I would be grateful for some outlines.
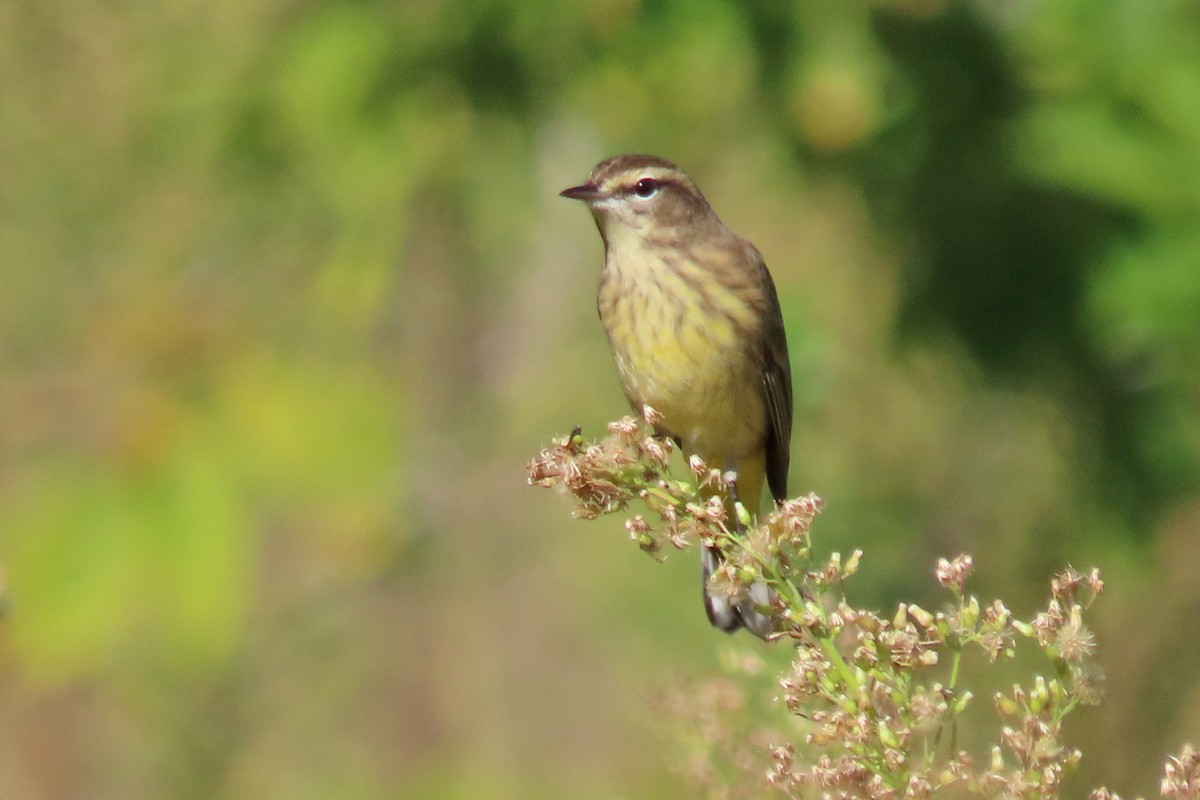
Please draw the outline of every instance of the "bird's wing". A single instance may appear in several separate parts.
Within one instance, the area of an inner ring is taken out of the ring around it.
[[[759,256],[766,304],[762,342],[762,376],[763,394],[767,411],[767,428],[765,449],[767,481],[773,498],[778,502],[786,498],[793,413],[793,397],[791,373],[785,329],[775,286],[769,272]]]

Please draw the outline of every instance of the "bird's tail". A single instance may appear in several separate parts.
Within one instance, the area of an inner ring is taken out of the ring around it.
[[[707,616],[712,625],[728,633],[732,633],[743,627],[764,641],[775,628],[772,617],[759,611],[761,607],[770,608],[773,600],[769,587],[762,583],[756,583],[751,586],[745,598],[733,603],[727,598],[711,591],[708,584],[709,578],[720,565],[723,558],[717,547],[703,546],[701,550],[702,590]]]
[[[761,583],[754,583],[743,598],[734,603],[722,595],[711,593],[708,583],[710,577],[721,565],[723,558],[719,548],[704,545],[701,550],[702,590],[707,616],[713,626],[730,633],[743,627],[764,641],[774,628],[774,622],[770,612],[774,599],[773,594],[767,586]],[[737,471],[736,490],[722,496],[729,516],[738,531],[742,532],[735,502],[740,499],[745,508],[755,512],[759,510],[765,479],[765,457],[761,455],[743,460]],[[768,610],[766,615],[760,609]]]

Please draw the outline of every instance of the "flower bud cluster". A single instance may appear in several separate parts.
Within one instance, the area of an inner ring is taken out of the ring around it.
[[[815,555],[810,532],[823,503],[815,494],[784,501],[758,521],[730,500],[732,476],[711,468],[695,455],[687,459],[691,482],[672,478],[669,467],[673,443],[646,430],[640,422],[628,416],[610,425],[608,438],[586,445],[577,429],[529,464],[529,483],[563,490],[576,498],[576,517],[590,518],[627,509],[639,499],[657,522],[637,513],[624,522],[629,537],[654,555],[667,543],[679,549],[695,542],[720,549],[725,558],[710,580],[709,589],[740,601],[755,584],[770,588],[776,629],[770,639],[787,641],[795,649],[791,667],[777,683],[780,701],[802,724],[802,743],[775,744],[764,780],[786,796],[883,800],[929,797],[943,788],[989,797],[1058,798],[1064,776],[1077,766],[1082,754],[1062,741],[1063,720],[1075,707],[1099,702],[1103,678],[1094,663],[1095,639],[1083,615],[1104,588],[1098,570],[1083,574],[1069,567],[1052,578],[1048,604],[1027,621],[1017,618],[1000,599],[984,603],[966,590],[974,565],[970,555],[938,560],[933,574],[950,598],[938,611],[903,602],[889,615],[853,606],[845,597],[845,582],[857,572],[863,553]],[[974,756],[955,747],[955,730],[973,695],[961,683],[964,654],[981,652],[987,662],[1013,658],[1023,643],[1032,643],[1051,662],[1053,678],[1040,675],[992,698],[1000,729],[989,751]],[[747,738],[730,736],[718,700],[734,694],[709,688],[712,711],[702,722],[705,758],[692,764],[711,797],[718,772],[706,767],[718,749]],[[1200,754],[1187,747],[1167,763],[1160,792],[1164,798],[1200,798]],[[1097,789],[1092,800],[1120,800],[1106,789]],[[652,409],[645,409],[651,425],[662,422]]]
[[[578,429],[544,449],[527,465],[529,484],[561,490],[576,500],[574,517],[584,519],[593,519],[603,515],[626,510],[634,500],[640,500],[660,517],[660,525],[651,524],[642,514],[626,519],[625,527],[633,541],[650,554],[658,554],[665,542],[681,549],[697,538],[712,537],[720,533],[706,530],[710,524],[722,528],[723,518],[708,507],[709,494],[726,488],[718,476],[705,476],[714,488],[705,494],[688,482],[671,480],[669,465],[674,446],[672,441],[643,429],[641,421],[628,416],[609,424],[607,438],[587,444]]]
[[[1193,799],[1200,797],[1200,751],[1195,750],[1191,745],[1185,745],[1178,756],[1171,756],[1164,767],[1164,776],[1160,785],[1160,793],[1163,798]]]

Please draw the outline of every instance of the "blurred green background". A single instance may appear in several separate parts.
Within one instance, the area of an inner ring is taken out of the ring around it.
[[[552,436],[579,424],[592,433],[626,410],[593,304],[602,247],[586,211],[555,196],[603,157],[629,151],[663,154],[691,172],[727,223],[762,249],[778,283],[791,341],[797,403],[791,488],[828,499],[816,535],[829,548],[867,550],[856,599],[882,608],[929,596],[935,557],[972,552],[978,590],[1031,614],[1059,565],[1102,566],[1109,586],[1096,621],[1110,699],[1074,720],[1084,780],[1127,793],[1152,790],[1162,756],[1200,733],[1200,12],[1187,0],[945,2],[940,0],[592,0],[586,3],[488,0],[250,0],[139,5],[18,0],[0,5],[0,558],[7,616],[0,626],[0,798],[653,798],[685,795],[651,697],[677,675],[707,675],[729,643],[706,626],[691,552],[657,566],[626,541],[618,520],[572,523],[565,500],[525,486],[524,463]]]

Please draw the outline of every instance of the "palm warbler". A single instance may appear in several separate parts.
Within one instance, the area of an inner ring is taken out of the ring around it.
[[[738,499],[752,512],[759,509],[764,478],[776,502],[786,497],[792,412],[792,385],[785,333],[775,286],[758,250],[725,227],[688,175],[665,159],[644,155],[623,155],[598,163],[584,184],[564,190],[562,196],[587,202],[605,245],[605,266],[600,280],[598,307],[615,359],[624,392],[637,414],[648,405],[663,415],[657,431],[674,439],[685,452],[699,455],[708,465],[735,474],[734,497],[726,498],[731,511]],[[772,628],[769,593],[759,584],[735,604],[708,591],[708,578],[720,564],[721,553],[713,546],[701,550],[704,599],[709,621],[729,633],[743,626],[764,639]]]

